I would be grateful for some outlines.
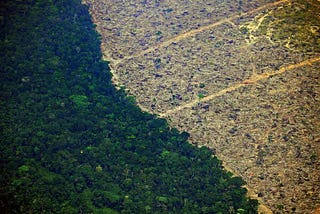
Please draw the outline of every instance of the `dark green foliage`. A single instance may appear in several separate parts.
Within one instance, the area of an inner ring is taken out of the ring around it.
[[[204,148],[198,149],[187,143],[188,134],[169,128],[166,121],[141,111],[131,99],[127,99],[123,90],[117,91],[111,83],[108,65],[100,60],[99,37],[96,33],[85,6],[80,4],[80,0],[37,0],[17,1],[1,1],[1,16],[0,102],[0,127],[1,133],[0,156],[1,160],[0,195],[0,210],[4,213],[220,213],[234,213],[238,210],[243,210],[247,213],[256,213],[257,201],[249,200],[245,197],[246,190],[240,187],[245,183],[239,178],[233,178],[223,170],[219,160],[211,157],[211,152]]]

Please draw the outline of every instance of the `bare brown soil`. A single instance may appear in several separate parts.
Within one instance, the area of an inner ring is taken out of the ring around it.
[[[125,86],[131,95],[135,96],[138,104],[143,109],[168,119],[171,125],[191,134],[190,142],[197,145],[210,147],[220,159],[224,161],[225,168],[242,177],[246,182],[251,197],[256,197],[264,206],[260,207],[260,213],[317,213],[320,206],[320,14],[320,2],[316,0],[279,0],[246,0],[238,1],[204,0],[192,1],[186,0],[138,1],[83,0],[89,6],[92,17],[102,38],[102,49],[105,59],[109,61],[114,76],[113,81],[118,86]]]

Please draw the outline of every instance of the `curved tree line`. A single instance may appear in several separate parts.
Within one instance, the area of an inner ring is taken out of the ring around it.
[[[206,148],[197,148],[187,143],[188,133],[180,133],[175,129],[171,129],[165,120],[141,111],[136,105],[133,98],[127,97],[123,90],[116,90],[111,82],[111,74],[107,63],[101,61],[100,42],[89,15],[87,7],[81,4],[80,0],[20,0],[0,2],[1,47],[0,76],[0,118],[1,144],[0,209],[6,213],[257,213],[257,201],[249,199],[245,196],[246,190],[241,187],[244,183],[239,177],[234,177],[222,169],[221,162]]]

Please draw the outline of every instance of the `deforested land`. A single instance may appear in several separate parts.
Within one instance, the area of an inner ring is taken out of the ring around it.
[[[225,167],[244,179],[251,194],[275,213],[313,213],[320,205],[320,88],[319,80],[320,68],[320,2],[316,0],[285,0],[221,1],[217,0],[207,1],[125,1],[85,0],[102,41],[101,48],[105,60],[110,61],[114,83],[120,88],[124,86],[129,94],[134,96],[139,106],[145,110],[167,119],[171,126],[190,133],[189,141],[198,146],[205,146],[211,149],[213,153],[224,162]]]

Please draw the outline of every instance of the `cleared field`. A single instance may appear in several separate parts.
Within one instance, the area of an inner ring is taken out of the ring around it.
[[[241,86],[208,100],[185,108],[181,111],[171,112],[167,117],[172,121],[172,125],[182,130],[187,130],[192,133],[191,142],[198,143],[212,148],[220,158],[225,161],[226,166],[239,174],[248,182],[248,186],[274,211],[284,211],[292,213],[293,207],[296,213],[305,213],[318,201],[320,189],[319,181],[320,129],[319,115],[320,111],[319,103],[320,99],[318,78],[320,66],[320,61],[312,66],[303,66],[272,77],[262,79],[257,83],[246,86]]]
[[[275,213],[311,213],[320,206],[320,14],[320,2],[316,0],[298,1],[283,0],[279,1],[256,0],[252,1],[223,1],[219,0],[205,1],[172,1],[127,1],[85,0],[84,3],[90,6],[90,10],[98,31],[102,36],[102,49],[105,59],[109,61],[114,75],[114,83],[119,86],[123,85],[136,99],[141,108],[167,118],[171,125],[191,134],[190,142],[202,146],[210,147],[218,157],[224,161],[226,168],[239,175],[246,181],[252,197],[256,197]]]

